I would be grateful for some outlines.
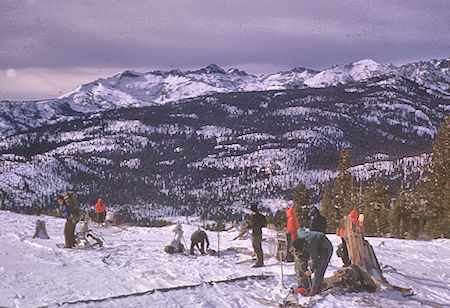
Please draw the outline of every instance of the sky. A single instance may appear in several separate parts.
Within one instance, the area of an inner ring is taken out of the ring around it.
[[[357,0],[280,0],[276,1],[256,0],[217,1],[211,0],[162,0],[142,1],[88,0],[84,1],[36,0],[0,0],[0,100],[36,100],[60,96],[79,85],[129,69],[144,72],[160,69],[197,69],[213,63],[225,68],[235,67],[255,74],[275,72],[300,66],[315,69],[321,69],[369,58],[381,63],[398,65],[423,60],[446,58],[450,56],[450,0],[379,0],[375,1]]]

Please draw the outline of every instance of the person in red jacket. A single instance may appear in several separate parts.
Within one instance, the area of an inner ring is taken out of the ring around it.
[[[362,232],[366,231],[365,230],[364,227],[358,219],[359,217],[359,215],[356,210],[352,210],[349,215],[350,218],[352,222],[357,228],[361,228]]]
[[[295,214],[295,211],[293,207],[290,207],[286,212],[287,220],[287,224],[286,231],[290,232],[291,234],[291,243],[298,238],[297,230],[299,229],[299,226],[297,218]]]
[[[98,202],[95,205],[95,212],[97,213],[97,217],[98,223],[103,223],[105,218],[105,205],[102,199],[103,198],[98,198]]]

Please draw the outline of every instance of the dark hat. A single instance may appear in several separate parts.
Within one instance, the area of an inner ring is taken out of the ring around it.
[[[250,208],[250,210],[254,212],[258,212],[258,208],[256,204],[252,204]]]
[[[296,250],[300,251],[304,249],[305,248],[305,244],[306,244],[305,240],[301,238],[297,238],[292,244],[292,245]]]

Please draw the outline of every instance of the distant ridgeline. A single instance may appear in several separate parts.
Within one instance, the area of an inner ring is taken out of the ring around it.
[[[297,87],[293,89],[251,92],[216,93],[159,105],[119,108],[86,113],[73,110],[64,98],[50,102],[59,108],[57,112],[53,111],[46,120],[32,126],[23,120],[14,122],[5,110],[12,107],[11,103],[3,103],[0,115],[4,123],[14,123],[0,139],[0,190],[6,193],[5,203],[7,208],[19,211],[30,211],[33,206],[40,206],[43,212],[48,212],[56,206],[56,196],[66,190],[76,190],[81,206],[91,210],[98,197],[103,197],[108,208],[114,210],[125,220],[144,223],[163,216],[178,215],[202,215],[210,219],[242,219],[251,203],[259,203],[261,207],[270,208],[291,199],[293,190],[301,181],[310,193],[310,204],[318,203],[322,198],[324,183],[336,178],[340,152],[345,149],[352,149],[348,171],[365,187],[373,184],[388,185],[388,194],[393,198],[400,187],[415,187],[422,173],[422,167],[429,162],[432,143],[449,109],[449,96],[437,94],[412,80],[397,76],[377,76],[362,82],[319,88]],[[26,119],[24,113],[17,119]]]

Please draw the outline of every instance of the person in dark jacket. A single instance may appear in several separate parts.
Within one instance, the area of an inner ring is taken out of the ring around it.
[[[64,228],[65,244],[65,248],[71,248],[75,247],[75,231],[76,223],[72,216],[71,215],[69,208],[66,204],[63,196],[59,196],[57,200],[65,218],[66,218],[66,222]]]
[[[316,207],[312,207],[309,212],[308,214],[310,218],[310,231],[316,231],[321,232],[324,234],[326,234],[327,225],[327,221],[325,217],[321,215],[319,211]]]
[[[325,272],[332,255],[333,247],[331,243],[322,232],[312,231],[306,231],[303,229],[298,229],[298,238],[291,244],[295,249],[300,252],[304,250],[308,251],[310,262],[310,270],[305,271],[305,276],[310,276],[314,272],[314,276],[308,293],[304,292],[297,292],[303,295],[308,295],[312,296],[319,293]]]
[[[264,266],[263,257],[263,252],[261,242],[262,244],[262,229],[266,224],[266,217],[259,213],[259,212],[256,204],[252,204],[250,209],[252,214],[251,225],[248,227],[252,229],[252,245],[255,253],[257,257],[257,261],[252,267],[256,268]]]
[[[209,241],[206,233],[199,229],[198,230],[194,232],[191,236],[191,241],[190,254],[193,255],[194,253],[194,248],[195,246],[199,250],[202,255],[205,255],[205,241],[206,243],[206,249],[210,248],[209,247]]]

